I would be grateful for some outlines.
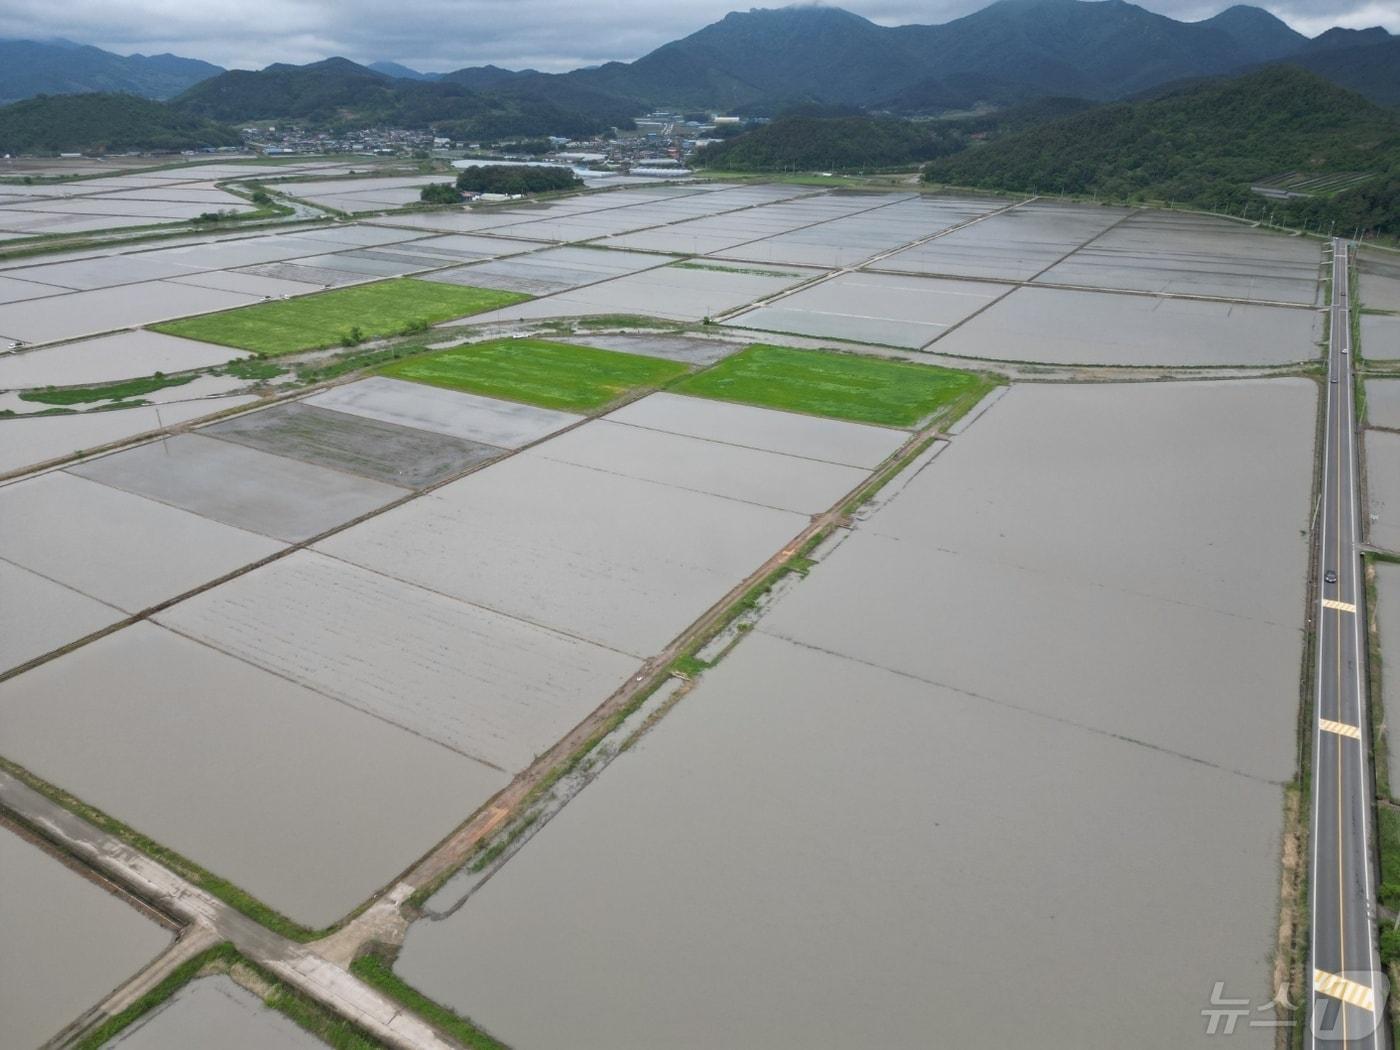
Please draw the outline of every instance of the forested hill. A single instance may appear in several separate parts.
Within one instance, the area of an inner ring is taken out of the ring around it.
[[[1376,38],[1357,33],[1363,41],[1345,46],[1319,47],[1305,54],[1291,57],[1283,61],[1318,74],[1333,84],[1364,94],[1372,102],[1400,108],[1400,38]]]
[[[795,108],[766,123],[730,139],[703,147],[694,158],[697,166],[710,169],[752,172],[811,171],[864,171],[908,166],[959,152],[977,140],[1005,135],[1094,107],[1098,104],[1080,99],[1042,98],[983,113],[952,119],[914,121],[854,112],[832,112],[833,107],[808,106]]]
[[[0,104],[46,94],[110,92],[127,93],[158,99],[170,98],[201,80],[222,72],[220,67],[201,61],[168,54],[122,56],[98,48],[65,41],[0,40]]]
[[[394,78],[341,58],[334,58],[303,66],[276,64],[259,71],[229,71],[199,83],[173,101],[174,108],[216,120],[238,122],[260,119],[290,119],[309,123],[360,126],[386,124],[410,128],[431,127],[451,137],[492,139],[500,136],[542,134],[589,135],[614,126],[630,126],[639,105],[589,91],[555,89],[547,78],[505,79],[492,90],[477,90],[448,76],[431,81]]]
[[[694,162],[703,167],[735,171],[824,170],[835,171],[869,170],[915,164],[960,149],[965,139],[933,130],[929,126],[896,119],[882,119],[865,116],[795,116],[782,117],[727,141],[706,146],[698,152]]]
[[[930,181],[1012,190],[1095,194],[1116,199],[1153,199],[1236,209],[1250,199],[1249,183],[1284,171],[1376,173],[1371,183],[1332,198],[1329,207],[1338,214],[1353,208],[1377,213],[1367,225],[1400,223],[1400,197],[1388,198],[1400,178],[1400,115],[1298,68],[1278,65],[1227,81],[1212,81],[1146,101],[1107,105],[1025,130],[932,162],[924,175]]]
[[[145,151],[176,151],[212,146],[237,146],[242,141],[236,130],[195,115],[179,112],[164,104],[127,94],[94,93],[35,97],[0,108],[0,153],[50,153],[70,151],[104,152]]]

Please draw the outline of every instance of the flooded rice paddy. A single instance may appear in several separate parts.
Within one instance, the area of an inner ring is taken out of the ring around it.
[[[1211,366],[1228,365],[1262,366],[1302,361],[1320,356],[1320,314],[1296,308],[1055,289],[1024,286],[940,338],[927,349],[963,357],[1051,364]]]
[[[1360,349],[1363,357],[1387,361],[1400,360],[1400,316],[1373,314],[1363,314],[1360,319]]]
[[[1366,468],[1366,492],[1369,503],[1369,520],[1364,537],[1373,545],[1392,551],[1400,552],[1400,432],[1371,429],[1364,432],[1364,448]]]
[[[510,778],[482,763],[163,627],[141,622],[0,684],[0,715],[5,725],[5,756],[250,892],[280,912],[310,927],[328,925],[375,891],[448,833]]]
[[[525,454],[533,456],[773,508],[812,515],[826,509],[866,479],[867,469],[774,453],[770,451],[596,419]]]
[[[808,516],[530,455],[505,460],[317,544],[317,549],[343,560],[638,657],[656,654],[683,628],[805,528]]]
[[[8,561],[0,560],[0,592],[5,598],[0,604],[0,673],[126,618],[125,612]]]
[[[908,440],[902,431],[750,406],[659,392],[640,399],[607,415],[609,421],[639,428],[709,440],[787,455],[870,469],[876,467]]]
[[[1283,784],[1292,776],[1316,386],[1304,380],[1233,383],[1015,387],[815,567],[646,739],[615,762],[449,918],[413,926],[397,967],[406,979],[464,1012],[503,1040],[533,1047],[645,1047],[706,1042],[770,1047],[925,1046],[931,1029],[951,1043],[1075,1047],[1102,1041],[1105,1018],[1081,1003],[1132,999],[1137,1046],[1205,1046],[1200,1011],[1216,978],[1261,1001],[1268,999]],[[1243,1045],[1272,1046],[1270,1030],[1243,1032]]]
[[[503,455],[505,449],[299,403],[290,403],[239,416],[203,429],[203,435],[401,487],[421,488]]]
[[[241,529],[286,541],[302,541],[404,496],[406,489],[199,434],[182,434],[120,452],[69,468],[70,473]]]
[[[502,448],[514,449],[581,421],[581,416],[476,395],[382,377],[370,377],[307,397],[305,404]]]
[[[0,420],[0,473],[15,472],[148,433],[250,403],[257,399],[249,394],[208,398],[156,407],[141,406],[117,410]]]
[[[161,952],[171,940],[171,933],[105,888],[85,878],[36,845],[4,826],[0,828],[0,969],[0,1045],[17,1048],[35,1047],[47,1041],[84,1011],[95,1005]]]
[[[1400,430],[1400,379],[1387,379],[1369,378],[1364,381],[1366,405],[1366,422],[1372,426]]]
[[[175,606],[157,616],[159,623],[502,770],[517,771],[570,729],[636,670],[637,661],[622,654],[309,551],[300,551]]]
[[[283,543],[71,474],[56,472],[0,487],[0,518],[6,525],[0,536],[0,557],[127,612],[138,612],[283,549]]]

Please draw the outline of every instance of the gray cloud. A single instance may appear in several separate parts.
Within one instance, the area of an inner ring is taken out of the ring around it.
[[[586,5],[573,0],[414,0],[389,5],[377,0],[103,0],[6,0],[0,15],[0,38],[63,37],[124,53],[168,51],[236,68],[259,68],[274,61],[306,62],[338,54],[361,62],[388,59],[426,70],[447,70],[486,63],[558,71],[615,60],[628,61],[719,18],[736,6],[729,0],[614,0],[609,4]],[[1336,24],[1357,28],[1379,25],[1400,33],[1400,0],[1267,0],[1262,4],[1304,34],[1314,35]],[[849,0],[839,5],[882,24],[941,23],[984,7],[985,0]],[[1144,0],[1143,7],[1181,19],[1204,19],[1227,5],[1230,0]]]

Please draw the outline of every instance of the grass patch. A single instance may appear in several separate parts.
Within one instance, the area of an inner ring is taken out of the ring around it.
[[[244,358],[230,363],[215,371],[214,374],[255,381],[264,381],[284,375],[287,369],[277,364],[257,358]]]
[[[631,390],[661,385],[687,372],[685,366],[672,361],[594,348],[532,339],[507,339],[460,346],[396,362],[381,369],[382,375],[569,411],[588,411],[605,405]]]
[[[1378,897],[1381,903],[1393,909],[1400,907],[1400,808],[1382,802],[1377,808],[1378,847],[1380,863],[1380,884],[1378,888]]]
[[[403,278],[338,289],[294,299],[255,304],[226,311],[152,325],[152,330],[273,356],[342,345],[353,346],[366,340],[426,330],[432,324],[522,302],[531,297],[519,293]]]
[[[909,428],[938,413],[966,411],[999,382],[995,377],[936,366],[829,351],[812,351],[760,344],[749,347],[705,371],[682,380],[671,388],[678,392],[853,421]]]
[[[1377,613],[1379,598],[1374,554],[1366,554],[1363,559],[1364,570],[1363,577],[1367,618],[1367,681],[1370,697],[1368,712],[1370,719],[1373,775],[1378,796],[1384,798],[1392,797],[1389,779],[1389,765],[1388,754],[1390,747],[1385,708],[1382,658]]]
[[[353,960],[350,969],[354,975],[449,1035],[471,1050],[507,1050],[506,1046],[479,1029],[468,1019],[429,998],[398,977],[386,962],[376,955],[368,954]]]
[[[20,393],[19,398],[23,401],[62,406],[109,400],[120,400],[141,396],[161,389],[183,385],[194,380],[195,375],[167,376],[158,373],[151,377],[102,386],[82,387],[52,387]]]
[[[224,942],[190,958],[171,971],[163,980],[120,1012],[112,1016],[90,1031],[76,1045],[76,1050],[98,1050],[141,1017],[167,1001],[186,984],[197,976],[206,965],[217,963],[228,964],[240,957],[232,943]]]
[[[107,1019],[83,1036],[74,1050],[96,1050],[108,1044],[133,1024],[168,1001],[193,980],[207,974],[226,973],[236,969],[252,973],[263,984],[272,988],[263,1001],[267,1006],[283,1014],[299,1026],[338,1050],[382,1050],[382,1044],[358,1026],[280,981],[269,972],[246,958],[230,942],[224,942],[194,956],[179,965],[156,986],[119,1013]]]
[[[474,873],[478,873],[501,856],[525,834],[539,819],[539,813],[531,813],[516,823],[507,834],[498,837],[492,845],[475,854],[467,869]]]

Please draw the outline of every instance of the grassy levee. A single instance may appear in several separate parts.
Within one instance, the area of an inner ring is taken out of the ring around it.
[[[350,968],[352,973],[408,1010],[450,1036],[469,1050],[507,1050],[506,1046],[448,1007],[439,1004],[405,982],[393,972],[389,963],[372,952],[354,959]]]
[[[117,246],[127,247],[205,233],[216,233],[228,229],[232,232],[240,225],[273,227],[275,233],[325,224],[324,218],[294,219],[273,223],[279,217],[290,215],[293,209],[274,203],[253,211],[225,217],[214,223],[202,222],[196,219],[173,220],[136,227],[119,227],[64,234],[36,234],[23,236],[0,246],[0,261],[10,261],[46,255],[59,251],[72,252]],[[111,173],[105,173],[95,177],[110,177]]]
[[[46,781],[8,759],[0,757],[0,768],[59,805],[173,871],[182,878],[219,899],[242,914],[290,940],[305,943],[324,937],[334,930],[339,924],[320,930],[313,930],[294,921],[227,880],[210,872],[177,852],[151,839],[101,810]]]
[[[810,279],[812,275],[808,273],[802,273],[784,270],[779,267],[764,267],[760,264],[749,264],[739,263],[727,265],[697,261],[685,261],[671,264],[668,269],[688,270],[727,273],[767,277],[780,277],[798,279]]]
[[[331,290],[297,298],[252,304],[217,313],[195,316],[148,326],[153,330],[185,338],[248,350],[267,357],[344,345],[349,347],[370,339],[421,331],[434,324],[530,300],[526,294],[406,278],[393,279]]]
[[[936,416],[948,420],[949,412],[966,411],[1000,381],[984,373],[955,370],[934,365],[825,350],[804,350],[757,343],[702,372],[686,378],[670,387],[674,392],[851,421],[911,429]]]
[[[242,970],[254,978],[257,985],[271,989],[262,996],[265,1006],[281,1013],[326,1044],[339,1050],[382,1050],[383,1044],[361,1028],[282,982],[265,969],[245,957],[228,941],[207,949],[182,963],[157,985],[119,1013],[111,1016],[81,1037],[74,1045],[74,1050],[99,1050],[131,1026],[168,1001],[192,981],[202,976]]]
[[[1391,557],[1369,552],[1363,555],[1363,583],[1365,591],[1367,680],[1372,751],[1372,769],[1377,795],[1382,798],[1392,798],[1389,777],[1388,755],[1390,746],[1383,690],[1383,655],[1381,651],[1378,617],[1379,596],[1376,578],[1376,562],[1391,562]]]
[[[1351,348],[1354,366],[1359,365],[1362,352],[1360,333],[1360,319],[1362,308],[1358,267],[1351,264],[1348,268],[1348,287],[1349,317]]]
[[[1383,906],[1396,910],[1400,908],[1400,806],[1384,801],[1377,808],[1377,847],[1380,865],[1380,884],[1377,891],[1378,899]]]
[[[686,373],[687,366],[668,360],[535,339],[504,339],[460,346],[398,361],[380,369],[382,375],[441,387],[522,402],[565,411],[588,411],[600,408],[633,390],[661,385]]]
[[[211,964],[230,963],[241,956],[230,942],[223,942],[195,955],[178,966],[159,983],[120,1012],[110,1017],[84,1035],[75,1045],[75,1050],[97,1050],[145,1015],[167,1001]]]
[[[431,353],[427,348],[417,343],[383,346],[333,357],[323,362],[295,365],[296,382],[301,386],[313,386],[347,374],[375,369],[401,359]]]
[[[169,376],[158,373],[152,376],[113,384],[82,387],[51,387],[23,392],[18,395],[21,400],[58,406],[65,406],[102,401],[116,401],[141,396],[163,389],[184,385],[196,378],[194,373]]]
[[[644,315],[628,314],[593,314],[569,319],[559,324],[562,329],[570,331],[577,329],[590,330],[620,328],[632,328],[652,330],[681,331],[686,327],[683,323]]]

